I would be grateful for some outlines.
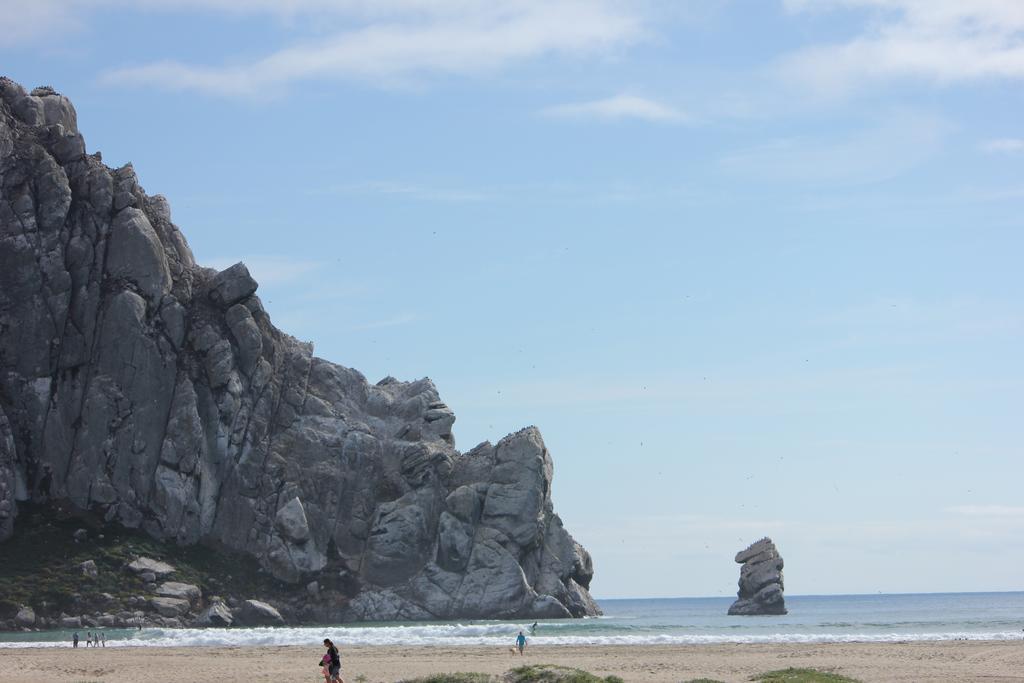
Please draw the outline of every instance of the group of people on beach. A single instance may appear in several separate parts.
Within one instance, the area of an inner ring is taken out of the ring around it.
[[[339,651],[330,638],[326,638],[322,641],[326,651],[319,660],[318,664],[321,668],[325,683],[345,683],[341,675],[341,664]],[[523,655],[528,640],[522,631],[519,631],[512,652]],[[530,628],[531,636],[535,633],[538,625],[536,621]]]
[[[94,633],[89,630],[85,642],[85,647],[106,647],[106,641],[105,634],[99,631]],[[73,648],[78,648],[80,639],[79,634],[75,632],[72,639]]]

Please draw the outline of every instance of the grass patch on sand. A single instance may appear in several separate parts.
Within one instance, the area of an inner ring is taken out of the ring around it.
[[[600,677],[583,670],[553,665],[545,665],[529,665],[516,668],[506,673],[503,680],[509,683],[623,683],[622,679],[616,676]]]
[[[438,674],[400,682],[402,683],[624,683],[622,679],[616,676],[600,677],[579,669],[550,665],[528,665],[511,670],[500,676],[493,677],[483,673],[458,673]]]
[[[773,671],[761,674],[751,678],[751,680],[763,683],[859,683],[855,680],[841,675],[804,668],[788,668],[788,669]]]
[[[400,682],[403,683],[491,683],[491,677],[485,674],[460,672],[454,673],[436,674],[412,680]]]
[[[438,674],[399,682],[402,683],[624,683],[622,678],[615,676],[600,677],[583,670],[553,665],[529,665],[513,669],[500,676],[490,676],[480,673],[458,673]],[[832,673],[803,668],[790,668],[788,669],[768,672],[754,676],[749,680],[761,683],[860,683],[854,679]],[[716,679],[701,678],[687,680],[683,683],[724,683]]]
[[[804,668],[789,668],[783,670],[771,671],[754,676],[749,680],[761,683],[860,683],[856,680],[841,675]],[[683,683],[724,683],[716,679],[701,678],[686,681]]]

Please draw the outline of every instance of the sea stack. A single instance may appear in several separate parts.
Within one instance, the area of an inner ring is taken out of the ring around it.
[[[782,615],[787,613],[784,602],[783,561],[772,539],[765,537],[736,554],[734,561],[742,565],[740,574],[738,598],[728,610],[728,615]]]
[[[240,581],[241,570],[202,584],[199,600],[158,597],[154,571],[143,580],[98,556],[98,576],[123,576],[141,591],[130,605],[81,588],[82,599],[107,600],[116,627],[137,623],[136,601],[176,600],[145,623],[167,626],[230,622],[228,608],[253,602],[234,617],[293,623],[385,620],[580,618],[601,613],[588,591],[593,570],[590,554],[565,530],[551,500],[552,458],[535,426],[461,452],[451,432],[455,417],[430,379],[369,381],[357,370],[316,357],[311,346],[277,329],[257,294],[258,284],[242,262],[220,271],[198,265],[163,196],[146,194],[131,164],[111,169],[86,148],[71,101],[47,86],[30,91],[0,77],[0,543],[12,543],[33,522],[46,529],[47,515],[73,515],[90,528],[66,542],[82,544],[132,531],[159,542],[160,553],[194,545],[276,583],[262,593],[257,579],[227,595],[212,581]]]

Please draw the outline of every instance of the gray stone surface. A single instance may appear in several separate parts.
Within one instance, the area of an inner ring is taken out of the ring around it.
[[[249,556],[275,578],[295,587],[286,614],[332,621],[345,619],[580,616],[599,613],[587,590],[593,571],[590,557],[562,526],[551,501],[552,462],[540,433],[533,427],[463,453],[455,449],[452,428],[455,418],[430,380],[369,382],[358,371],[315,357],[312,347],[274,328],[256,293],[258,284],[241,262],[220,272],[198,266],[163,197],[146,195],[131,164],[112,170],[84,148],[72,103],[49,88],[34,94],[4,78],[0,82],[0,435],[0,542],[16,531],[18,504],[27,500],[102,515],[108,524],[139,529],[165,543],[208,546]],[[170,572],[148,565],[131,570],[163,579]],[[303,590],[313,580],[322,587],[316,597]]]
[[[258,286],[256,282],[251,276],[244,263],[239,262],[215,275],[212,279],[209,292],[211,300],[222,306],[229,306],[248,297],[254,293]]]
[[[15,617],[15,622],[18,627],[33,627],[36,623],[36,615],[33,609],[29,606],[22,606],[17,613]]]
[[[19,471],[14,444],[14,439],[1,402],[0,404],[0,543],[9,539],[13,535],[15,520],[18,513],[18,481],[16,477]]]
[[[310,539],[310,532],[306,515],[300,499],[296,496],[280,508],[276,514],[275,525],[283,537],[294,543],[303,543]]]
[[[279,625],[285,623],[285,620],[277,609],[271,605],[262,601],[251,599],[243,602],[238,611],[234,616],[241,623],[245,625]]]
[[[222,602],[215,602],[200,614],[196,622],[200,626],[224,627],[231,626],[234,621],[232,611]]]
[[[193,604],[199,601],[201,597],[201,592],[200,587],[190,584],[175,582],[165,582],[158,586],[155,592],[159,596],[187,600]]]
[[[173,566],[161,561],[146,557],[140,557],[128,564],[127,569],[132,572],[140,575],[151,574],[156,577],[163,577],[175,573],[176,569]]]
[[[177,617],[188,612],[191,607],[189,600],[167,597],[154,597],[149,600],[150,606],[162,616],[167,617]]]
[[[738,598],[730,607],[728,613],[732,615],[781,615],[787,613],[784,602],[783,560],[771,539],[765,537],[736,554],[735,561],[741,565]]]

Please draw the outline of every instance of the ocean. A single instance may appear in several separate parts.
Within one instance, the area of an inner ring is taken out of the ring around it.
[[[952,640],[1011,640],[1024,638],[1024,592],[995,593],[973,593],[818,596],[786,596],[788,615],[768,617],[732,617],[725,615],[732,598],[612,599],[599,601],[605,616],[578,620],[541,620],[531,636],[530,621],[463,620],[459,621],[356,624],[319,627],[200,629],[104,629],[108,646],[154,646],[316,645],[326,636],[343,645],[509,646],[520,629],[524,631],[535,645],[684,644],[745,643],[886,642]],[[70,630],[26,633],[0,633],[0,647],[67,646],[71,637]],[[82,639],[89,629],[78,630]]]

